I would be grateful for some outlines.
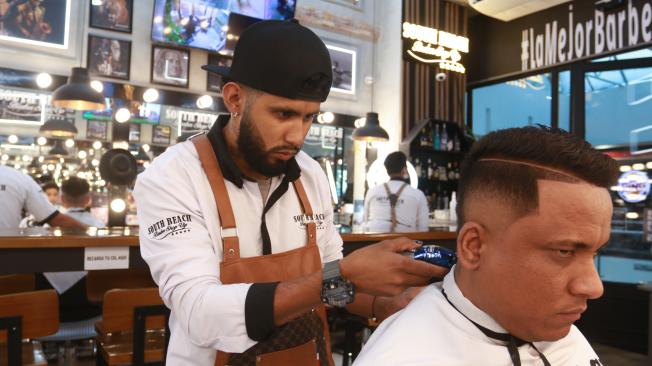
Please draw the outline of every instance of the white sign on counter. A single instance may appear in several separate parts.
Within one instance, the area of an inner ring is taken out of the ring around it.
[[[117,269],[125,269],[129,268],[129,247],[86,247],[84,253],[84,270],[94,270]]]

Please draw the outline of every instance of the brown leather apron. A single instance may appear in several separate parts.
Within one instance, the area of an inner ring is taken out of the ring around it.
[[[223,245],[223,260],[220,264],[220,279],[223,284],[244,283],[259,283],[289,280],[309,275],[322,270],[321,260],[316,242],[316,226],[314,222],[307,223],[307,245],[286,252],[247,258],[240,258],[239,242],[235,219],[222,173],[211,145],[206,135],[201,135],[192,139],[198,153],[204,171],[208,178],[218,210],[221,226],[221,233]],[[237,354],[230,354],[218,351],[215,366],[229,366],[252,365],[270,366],[291,365],[326,365],[333,366],[325,307],[320,305],[303,315],[280,327],[267,339],[258,343],[243,353]],[[305,215],[313,215],[312,209],[300,178],[293,182],[294,187]]]

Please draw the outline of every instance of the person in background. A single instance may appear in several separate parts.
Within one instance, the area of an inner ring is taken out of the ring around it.
[[[596,253],[608,242],[613,208],[609,188],[616,182],[619,171],[615,160],[592,148],[590,144],[562,130],[545,127],[524,127],[496,131],[488,134],[474,145],[462,165],[457,211],[460,225],[457,241],[458,262],[442,282],[430,285],[403,310],[381,324],[363,349],[354,365],[567,365],[598,366],[602,364],[587,340],[573,324],[587,308],[587,301],[602,296],[603,288],[594,260]]]
[[[397,151],[388,155],[384,163],[387,173],[390,177],[390,181],[376,186],[368,190],[365,200],[364,213],[365,231],[376,232],[397,232],[428,231],[428,202],[423,192],[410,186],[407,171],[407,160],[404,153]]]
[[[49,202],[53,205],[58,208],[59,204],[60,206],[59,195],[60,189],[58,185],[54,182],[53,181],[49,181],[42,184],[41,187],[43,191],[46,195],[47,197]]]
[[[87,273],[83,271],[72,271],[68,272],[47,272],[42,274],[48,283],[44,283],[42,277],[37,275],[37,287],[41,289],[54,288],[59,295],[61,321],[73,321],[87,319],[99,315],[99,307],[90,303],[86,300],[85,277]],[[70,177],[61,184],[61,199],[65,213],[82,223],[91,227],[105,227],[104,223],[90,214],[87,210],[91,201],[89,184],[84,178]]]
[[[62,192],[61,200],[66,213],[77,220],[89,226],[101,228],[106,225],[88,211],[91,202],[90,191],[90,186],[86,180],[78,177],[72,177],[64,181],[61,188]]]
[[[13,229],[19,227],[23,210],[34,216],[37,224],[42,225],[46,223],[54,227],[59,227],[75,229],[85,229],[86,226],[68,215],[60,213],[48,200],[41,187],[29,176],[13,168],[4,166],[0,166],[0,214],[0,229]]]

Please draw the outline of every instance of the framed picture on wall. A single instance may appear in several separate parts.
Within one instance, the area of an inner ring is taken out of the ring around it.
[[[157,145],[169,145],[171,137],[171,127],[164,125],[154,125],[152,132],[152,144]]]
[[[333,82],[331,89],[332,91],[349,94],[355,94],[356,68],[356,51],[352,49],[326,44],[330,54],[332,66]]]
[[[122,32],[131,33],[132,28],[133,0],[105,0],[101,1],[90,1],[90,26],[92,27]]]
[[[131,41],[121,40],[105,37],[90,35],[89,39],[87,63],[89,72],[92,75],[118,79],[129,80],[130,76],[130,65]]]
[[[69,40],[71,0],[13,1],[0,0],[0,40],[4,40],[14,42],[54,48],[67,49]]]
[[[141,125],[136,123],[130,123],[129,126],[129,130],[128,141],[131,143],[135,143],[140,142],[141,129]]]
[[[188,50],[154,45],[152,49],[151,79],[152,83],[184,87],[188,87],[189,71],[190,53]]]
[[[223,81],[222,76],[211,72],[207,72],[207,91],[213,91],[218,93],[222,93],[222,87]],[[232,62],[232,58],[217,54],[208,54],[208,64],[221,66],[230,67]]]
[[[92,140],[98,140],[103,141],[107,140],[108,124],[106,121],[96,120],[87,120],[86,138]]]

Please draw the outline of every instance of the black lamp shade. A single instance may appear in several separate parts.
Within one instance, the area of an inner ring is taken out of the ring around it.
[[[69,155],[69,152],[65,148],[63,145],[63,141],[61,140],[56,140],[53,147],[48,153],[48,155],[55,156],[65,156]]]
[[[74,137],[78,132],[77,128],[73,124],[61,119],[49,119],[40,127],[39,131],[43,134],[49,137],[58,137],[63,138]]]
[[[77,110],[101,110],[105,109],[104,98],[102,94],[93,89],[90,85],[91,81],[87,69],[75,67],[71,72],[68,83],[56,89],[52,95],[52,103],[54,106]]]
[[[369,112],[366,116],[366,122],[364,126],[355,129],[352,135],[352,138],[357,141],[374,142],[388,141],[389,139],[388,133],[379,125],[378,113],[373,112]]]

